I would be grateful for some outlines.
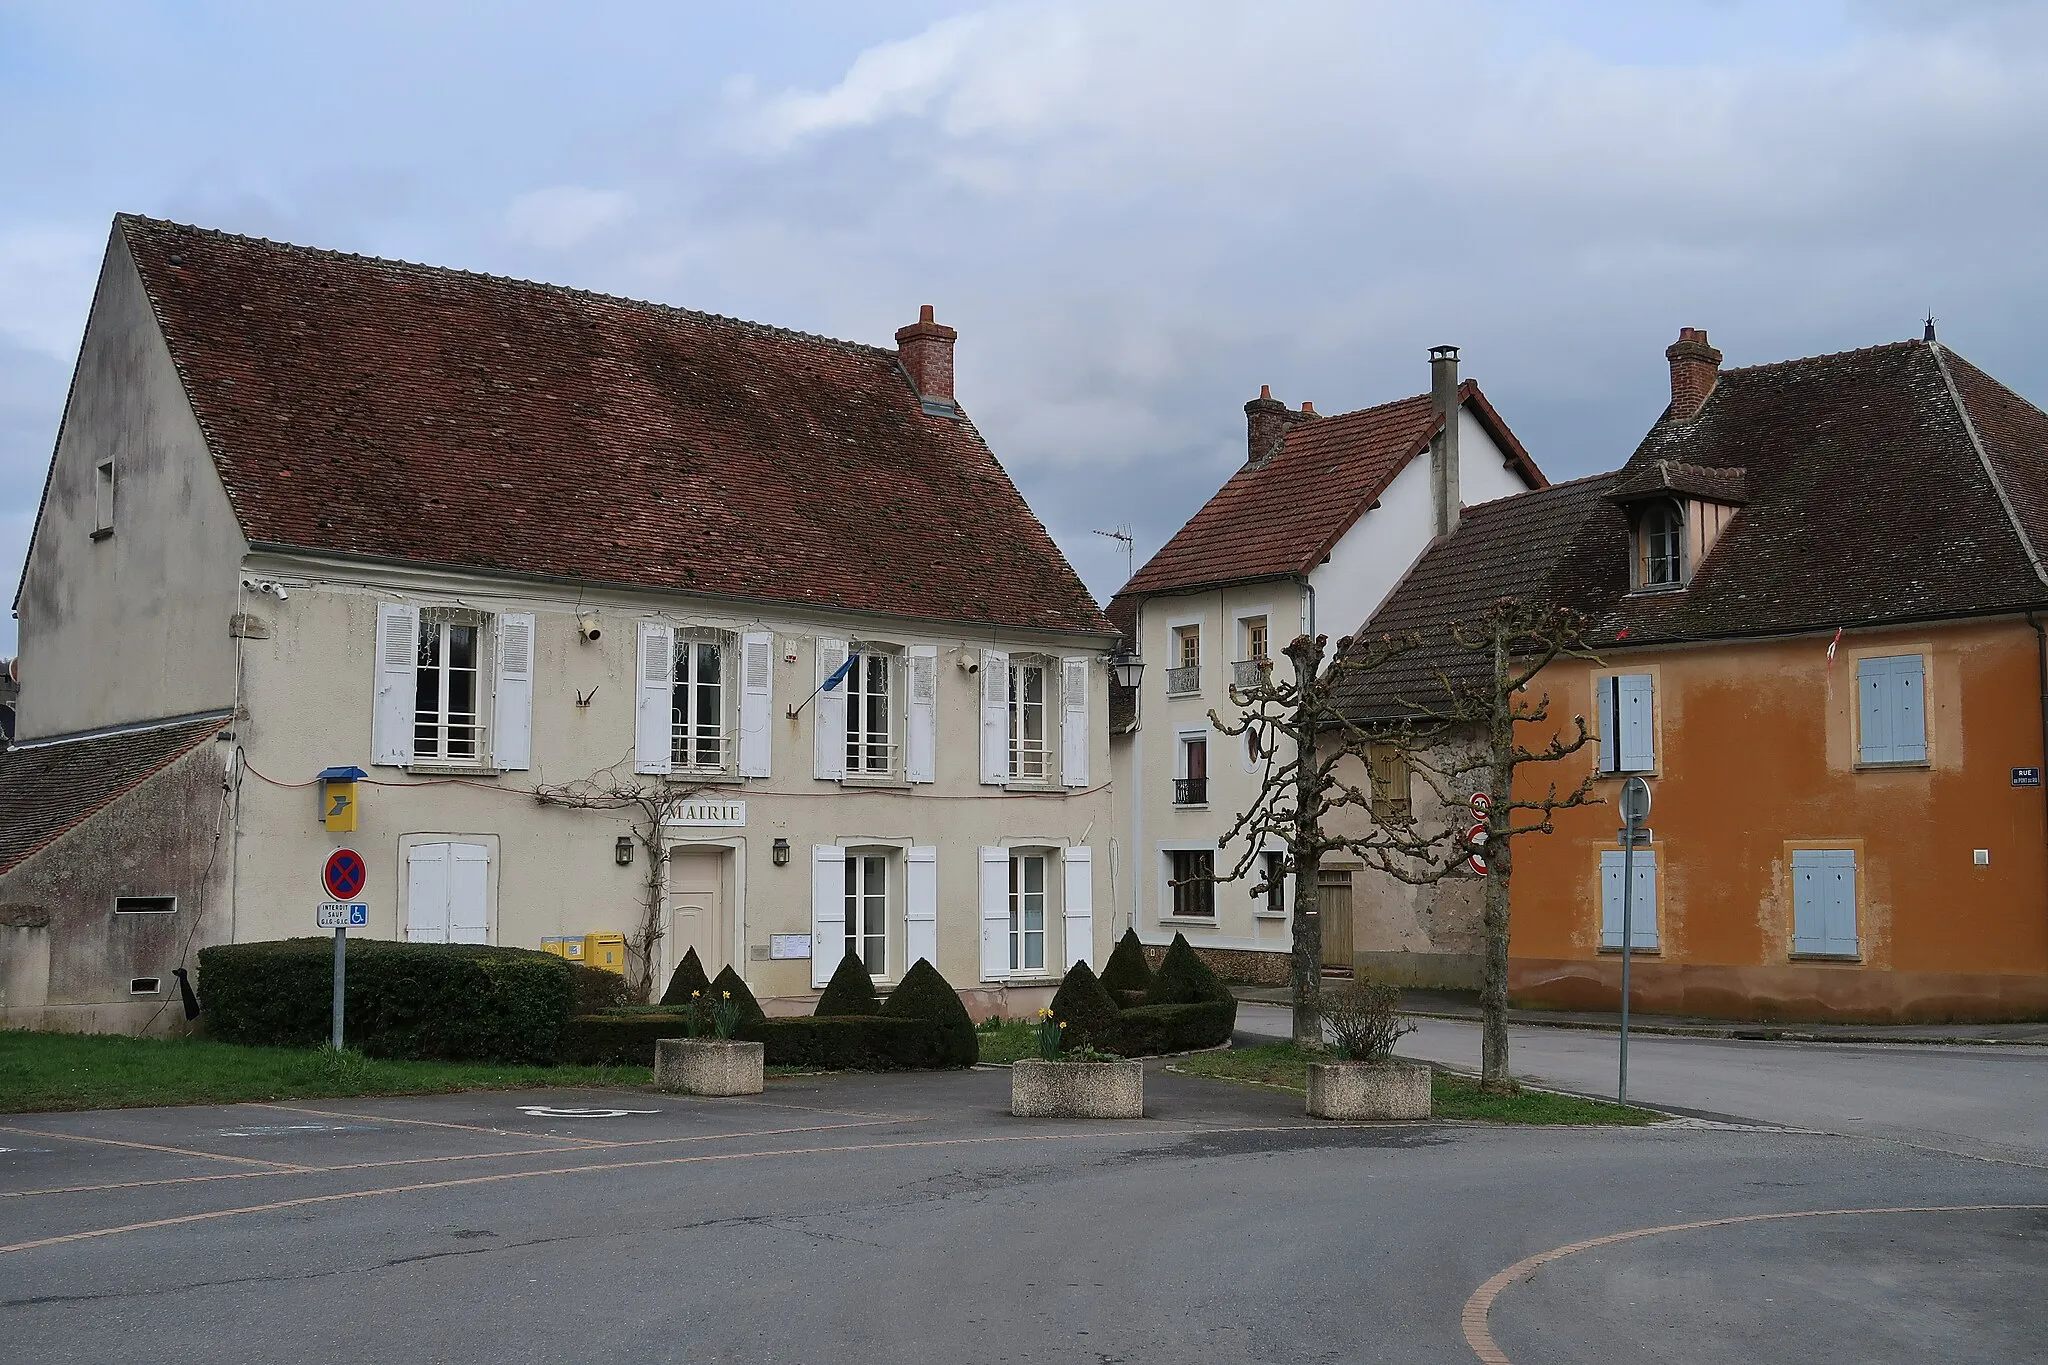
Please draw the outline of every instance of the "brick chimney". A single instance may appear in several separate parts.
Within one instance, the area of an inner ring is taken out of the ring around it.
[[[1461,502],[1459,475],[1459,417],[1463,406],[1460,399],[1459,350],[1454,346],[1430,347],[1432,414],[1442,420],[1441,430],[1432,438],[1430,452],[1432,536],[1439,537],[1450,535],[1459,525]]]
[[[1698,412],[1715,386],[1722,353],[1710,345],[1705,329],[1685,327],[1680,330],[1679,339],[1665,351],[1670,368],[1671,398],[1668,416],[1675,420],[1688,420]]]
[[[949,413],[955,409],[953,353],[958,331],[935,322],[933,305],[921,306],[919,321],[899,329],[895,334],[901,362],[922,402],[929,408],[936,407]]]
[[[1291,415],[1283,402],[1272,397],[1269,385],[1262,385],[1260,395],[1243,406],[1247,421],[1247,464],[1256,467],[1264,464],[1281,449]]]

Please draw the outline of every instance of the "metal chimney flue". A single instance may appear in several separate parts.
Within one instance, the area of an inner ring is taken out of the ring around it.
[[[1432,412],[1439,422],[1430,450],[1432,536],[1449,536],[1458,526],[1460,511],[1459,463],[1459,426],[1460,402],[1459,351],[1455,346],[1441,345],[1430,348]]]

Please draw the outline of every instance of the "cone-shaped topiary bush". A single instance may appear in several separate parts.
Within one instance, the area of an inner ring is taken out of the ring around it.
[[[691,1002],[693,991],[709,996],[711,982],[692,946],[677,966],[659,1003],[665,1006],[686,1006]]]
[[[727,965],[711,983],[707,995],[714,1005],[729,992],[732,999],[739,1004],[740,1013],[735,1036],[746,1036],[745,1032],[751,1024],[761,1022],[766,1017],[754,995],[731,965]]]
[[[1121,1007],[1127,1003],[1140,1003],[1153,986],[1154,974],[1145,958],[1142,946],[1133,929],[1127,929],[1110,956],[1100,977],[1100,983],[1113,1002]],[[1127,992],[1139,993],[1135,1001]]]
[[[1147,1004],[1189,1004],[1233,999],[1229,990],[1195,952],[1182,933],[1176,933],[1155,976],[1147,1000]]]
[[[905,974],[879,1011],[886,1017],[921,1019],[931,1024],[935,1036],[934,1061],[941,1066],[968,1067],[978,1062],[978,1044],[972,1020],[957,993],[928,961],[921,958]]]
[[[1069,970],[1053,998],[1051,1008],[1055,1020],[1066,1025],[1061,1038],[1062,1051],[1087,1045],[1105,1051],[1117,1051],[1120,1044],[1117,1007],[1085,961],[1077,961]]]
[[[814,1015],[822,1017],[843,1017],[878,1014],[882,1012],[871,978],[862,959],[850,951],[841,960],[820,997]]]

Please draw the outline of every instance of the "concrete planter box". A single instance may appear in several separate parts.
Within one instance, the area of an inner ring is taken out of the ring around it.
[[[1426,1066],[1400,1061],[1345,1061],[1329,1063],[1311,1063],[1308,1067],[1306,1111],[1309,1116],[1334,1120],[1357,1121],[1417,1120],[1431,1117],[1431,1070]]]
[[[1022,1117],[1135,1119],[1143,1117],[1143,1065],[1140,1061],[1082,1062],[1025,1059],[1012,1064],[1012,1115]]]
[[[702,1096],[733,1096],[759,1094],[764,1090],[764,1045],[760,1042],[708,1039],[658,1039],[656,1046],[653,1081],[659,1090]]]

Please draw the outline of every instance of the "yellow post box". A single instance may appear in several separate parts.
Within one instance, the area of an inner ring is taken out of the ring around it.
[[[322,818],[325,829],[331,833],[347,833],[357,831],[358,782],[368,776],[364,770],[352,765],[326,768],[319,775]]]
[[[546,936],[541,941],[542,951],[576,962],[584,961],[585,940],[580,936]]]
[[[618,973],[623,975],[626,968],[626,937],[619,933],[598,933],[586,935],[583,941],[583,960],[586,965]]]

